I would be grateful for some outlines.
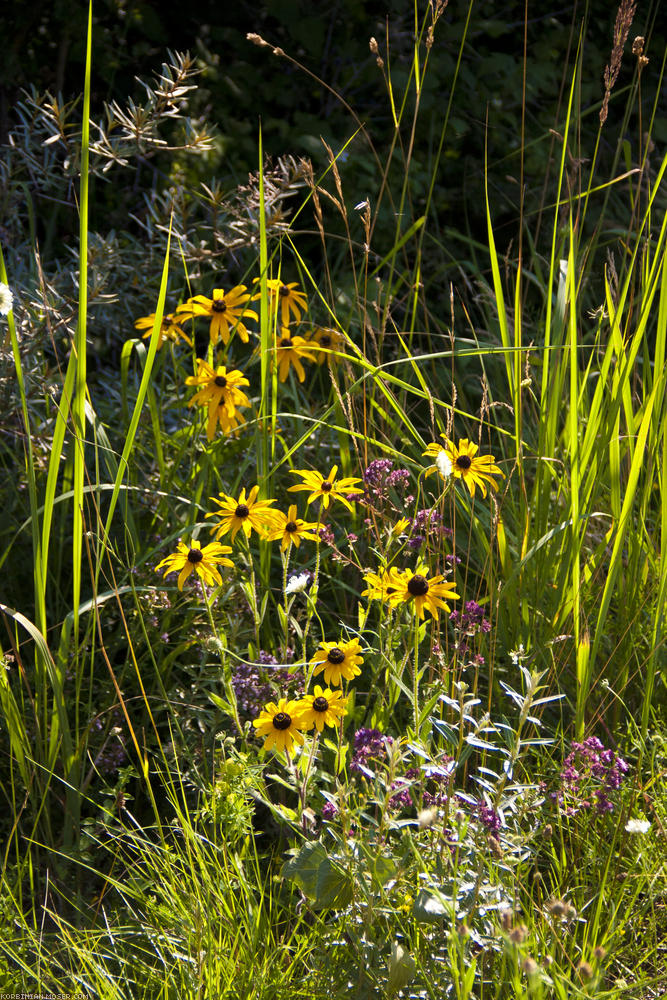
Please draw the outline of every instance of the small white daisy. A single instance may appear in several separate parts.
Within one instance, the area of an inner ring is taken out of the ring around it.
[[[631,833],[646,834],[650,828],[651,824],[647,819],[632,818],[628,820],[625,826],[625,831]]]
[[[13,294],[9,287],[5,283],[0,283],[0,314],[6,316],[13,308]]]
[[[435,464],[441,476],[445,479],[449,478],[452,473],[452,461],[443,448],[437,455],[435,459]]]
[[[293,574],[289,579],[286,586],[286,594],[289,595],[305,591],[310,581],[310,575],[307,571],[299,574]]]

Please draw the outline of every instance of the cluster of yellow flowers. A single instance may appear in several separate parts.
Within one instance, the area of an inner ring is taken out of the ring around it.
[[[285,284],[279,279],[267,279],[270,306],[276,321],[274,325],[274,357],[280,382],[285,382],[292,366],[300,382],[305,380],[304,360],[320,365],[328,358],[333,361],[346,342],[344,335],[336,330],[315,326],[303,336],[293,335],[289,322],[299,323],[307,306],[306,297],[295,282]],[[209,331],[210,342],[214,347],[221,343],[226,347],[235,332],[243,343],[249,343],[250,334],[245,322],[258,319],[258,313],[248,305],[260,298],[261,293],[252,294],[245,285],[238,285],[228,291],[214,287],[211,297],[196,295],[177,307],[175,312],[164,316],[158,334],[158,351],[167,339],[173,342],[182,340],[192,348],[192,341],[182,328],[182,323],[200,318],[210,318]],[[214,367],[206,361],[197,358],[197,374],[186,378],[186,384],[199,389],[188,405],[207,407],[207,438],[212,440],[218,427],[225,435],[237,429],[245,420],[241,411],[251,404],[242,388],[251,385],[243,372],[235,368],[228,370],[224,364]],[[142,337],[150,337],[155,319],[155,313],[135,321],[135,328],[146,331]]]
[[[156,568],[164,570],[164,575],[177,571],[179,590],[194,570],[206,586],[221,585],[222,581],[218,567],[234,565],[227,556],[233,550],[218,540],[230,532],[232,544],[240,531],[248,540],[253,531],[267,540],[280,540],[282,553],[294,545],[299,548],[302,538],[319,542],[321,514],[336,499],[351,511],[355,494],[363,494],[358,476],[337,478],[338,467],[334,466],[326,478],[319,471],[291,470],[302,482],[288,487],[288,492],[308,492],[307,505],[320,499],[320,519],[310,522],[298,517],[296,504],[290,505],[287,513],[274,509],[275,499],[258,500],[259,485],[253,486],[247,494],[244,487],[237,498],[221,492],[217,498],[210,498],[218,509],[205,515],[217,519],[212,526],[215,541],[203,547],[196,539],[178,544],[177,551],[161,561]],[[347,698],[331,688],[360,675],[361,649],[357,639],[346,642],[322,642],[310,662],[314,677],[323,672],[326,688],[316,685],[313,693],[298,700],[281,699],[267,704],[253,725],[265,740],[265,749],[290,752],[294,745],[304,744],[303,733],[314,727],[321,733],[325,725],[337,727],[346,712]],[[450,611],[448,601],[460,598],[455,585],[440,574],[430,576],[428,566],[419,564],[414,571],[393,566],[364,576],[367,586],[360,596],[385,603],[392,609],[404,604],[412,607],[420,620],[424,620],[426,610],[437,621],[440,610]],[[458,446],[443,434],[444,445],[431,443],[423,453],[435,460],[427,469],[426,476],[436,471],[444,478],[462,479],[473,497],[478,486],[485,497],[487,486],[497,491],[495,476],[504,476],[492,456],[477,455],[478,447],[466,439],[459,440]],[[233,405],[243,394],[239,386],[245,384],[239,372],[228,372],[222,367],[220,378],[227,381],[213,388],[204,384],[198,393],[206,404],[224,409],[227,392]],[[403,530],[409,522],[401,518],[394,531]]]
[[[334,691],[329,685],[339,686],[343,678],[349,681],[361,673],[360,666],[363,662],[359,642],[355,639],[346,642],[321,642],[319,648],[310,661],[314,676],[324,672],[325,689],[315,684],[313,695],[303,695],[298,701],[280,698],[277,703],[269,702],[253,724],[259,736],[265,737],[265,750],[285,751],[289,754],[294,744],[302,745],[304,741],[303,732],[315,727],[320,734],[326,726],[338,727],[346,712],[348,699],[340,689]]]
[[[266,540],[281,540],[281,551],[286,552],[292,545],[299,547],[302,539],[319,541],[319,535],[315,533],[322,522],[308,522],[298,517],[296,504],[290,505],[287,514],[273,508],[276,499],[258,500],[259,486],[254,485],[247,494],[244,487],[237,498],[221,492],[217,498],[209,498],[219,509],[204,516],[218,518],[211,528],[216,541],[203,547],[194,539],[188,544],[179,541],[176,553],[170,554],[157,565],[156,570],[164,569],[164,576],[179,571],[178,583],[179,591],[193,570],[205,585],[221,585],[222,581],[217,567],[234,565],[226,556],[233,550],[229,546],[219,545],[219,539],[230,532],[232,544],[240,530],[248,540],[253,531]],[[350,495],[364,493],[356,484],[361,481],[358,477],[337,477],[338,467],[334,466],[326,478],[320,472],[305,470],[290,470],[302,478],[302,483],[288,487],[288,492],[308,491],[307,506],[319,497],[323,509],[327,509],[333,499],[337,499],[352,511]]]

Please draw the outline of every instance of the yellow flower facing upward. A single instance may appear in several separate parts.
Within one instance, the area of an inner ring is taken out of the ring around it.
[[[197,375],[186,378],[186,384],[200,388],[187,406],[206,406],[208,410],[207,436],[209,440],[213,439],[218,421],[224,430],[235,416],[237,407],[250,405],[249,400],[240,387],[250,385],[246,377],[237,369],[227,370],[225,366],[219,366],[215,369],[205,361],[197,359],[198,371]],[[229,420],[225,421],[223,415]]]
[[[418,566],[415,573],[409,570],[400,571],[393,566],[389,575],[387,600],[394,606],[404,602],[408,603],[412,602],[420,620],[424,620],[424,610],[428,610],[433,618],[438,619],[440,609],[450,612],[447,600],[459,598],[455,584],[444,581],[444,575],[438,575],[428,578],[426,568]]]
[[[276,340],[276,355],[279,380],[284,383],[288,376],[290,367],[293,367],[300,382],[305,382],[305,370],[301,361],[314,361],[315,359],[304,338],[297,336],[291,336],[288,328],[282,328],[281,337]]]
[[[291,505],[287,515],[277,510],[275,526],[266,536],[270,540],[281,539],[281,551],[286,551],[293,543],[298,549],[302,538],[317,541],[319,536],[314,533],[318,525],[314,522],[307,522],[297,517],[297,505]]]
[[[170,340],[177,343],[181,338],[190,346],[192,346],[192,341],[183,330],[179,324],[179,318],[173,314],[163,315],[158,335],[157,346],[157,350],[161,349],[165,340]],[[150,338],[152,334],[152,330],[155,320],[155,313],[140,318],[135,321],[134,325],[137,330],[147,330],[142,336],[144,339]]]
[[[278,302],[279,320],[280,325],[284,327],[290,323],[290,316],[294,316],[294,321],[298,323],[307,307],[307,300],[305,294],[299,290],[296,282],[285,284],[279,279],[268,279],[267,283],[271,308],[276,310],[276,298]],[[254,301],[261,297],[261,291],[253,297]],[[253,282],[258,283],[260,279],[256,278]]]
[[[257,730],[258,736],[265,737],[264,748],[268,751],[273,750],[290,753],[295,743],[301,746],[304,742],[304,738],[300,730],[302,726],[298,702],[280,698],[277,704],[273,702],[267,703],[257,719],[253,720],[253,725]]]
[[[247,497],[245,488],[242,489],[238,499],[220,492],[220,499],[211,497],[212,502],[217,504],[220,509],[204,516],[221,518],[211,529],[217,539],[231,530],[233,543],[238,532],[242,529],[247,539],[254,530],[263,537],[266,529],[274,528],[278,512],[270,509],[275,500],[257,500],[259,485],[252,487]]]
[[[315,685],[313,695],[306,695],[301,698],[297,706],[301,716],[301,724],[304,730],[315,728],[320,734],[323,730],[325,725],[337,727],[347,710],[347,697],[342,696],[342,691],[338,690],[334,692],[328,687],[323,690],[320,685]]]
[[[320,365],[327,361],[333,363],[337,362],[337,353],[344,350],[347,342],[344,334],[337,330],[328,328],[315,327],[306,337],[306,342],[314,354],[315,361]]]
[[[358,477],[346,477],[336,480],[338,466],[334,466],[326,479],[318,471],[300,470],[289,470],[294,474],[301,476],[303,480],[302,484],[292,486],[287,489],[291,492],[309,491],[308,504],[321,496],[323,506],[326,510],[333,499],[338,499],[352,512],[352,507],[347,496],[351,494],[363,494],[363,490],[353,484],[363,481]]]
[[[358,665],[363,663],[363,658],[360,654],[361,650],[358,640],[354,639],[347,642],[323,642],[310,661],[310,665],[314,667],[313,677],[323,672],[325,684],[337,686],[341,684],[341,677],[349,681],[362,672]]]
[[[233,566],[233,562],[224,556],[232,551],[230,547],[214,542],[210,543],[202,548],[199,541],[194,539],[188,544],[179,541],[176,552],[166,557],[156,566],[156,570],[166,567],[163,577],[173,572],[179,572],[178,583],[178,589],[182,590],[186,580],[193,571],[202,579],[203,583],[209,586],[222,585],[222,579],[218,570],[218,566]]]
[[[428,468],[425,475],[430,475],[439,468],[438,461],[439,456],[444,454],[451,464],[451,471],[447,472],[455,478],[462,478],[471,495],[474,497],[476,486],[479,486],[484,498],[487,494],[486,483],[496,492],[499,486],[493,477],[498,475],[504,478],[504,474],[496,464],[493,456],[487,455],[478,455],[478,446],[467,439],[460,439],[456,446],[445,434],[441,435],[445,443],[444,447],[437,443],[430,443],[423,454],[435,458],[435,464]]]
[[[245,305],[252,298],[244,285],[239,285],[226,292],[222,289],[213,289],[211,298],[201,295],[194,296],[185,303],[177,307],[177,313],[183,314],[184,318],[203,317],[211,317],[209,331],[211,343],[215,344],[221,339],[223,344],[227,344],[234,329],[245,344],[249,339],[249,332],[242,320],[249,318],[258,320],[257,313]]]

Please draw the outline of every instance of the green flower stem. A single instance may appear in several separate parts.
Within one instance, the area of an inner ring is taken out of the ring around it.
[[[283,571],[282,580],[283,607],[285,614],[283,632],[283,650],[285,656],[288,647],[289,631],[289,615],[293,601],[288,603],[286,589],[287,591],[287,580],[289,560],[291,552],[291,544],[285,552],[281,552],[282,567]]]
[[[315,565],[314,578],[309,591],[307,603],[307,615],[304,627],[302,641],[302,660],[307,663],[306,651],[307,653],[307,638],[311,622],[313,617],[316,613],[316,605],[319,582],[319,575],[321,560],[321,546],[320,529],[322,522],[323,499],[319,501],[318,520],[316,530],[317,537],[316,548],[316,561]],[[324,630],[322,626],[322,632],[324,639]],[[321,626],[322,624],[318,616]]]
[[[260,634],[260,617],[257,602],[256,577],[254,567],[254,562],[250,546],[249,539],[245,536],[245,532],[242,532],[243,536],[243,542],[247,553],[250,570],[250,587],[249,604],[251,612],[253,616],[255,631],[255,638],[257,646],[258,651],[261,645]]]
[[[223,681],[227,698],[232,710],[232,715],[234,723],[240,735],[243,735],[243,726],[240,719],[236,697],[231,678],[231,670],[227,657],[223,655],[224,648],[217,631],[212,611],[211,597],[206,586],[202,580],[201,584],[204,595],[207,612],[209,621],[219,652],[223,669]]]
[[[419,731],[419,714],[418,691],[419,683],[418,679],[419,661],[419,617],[415,612],[414,638],[413,675],[413,703],[415,732],[415,736],[418,737]]]

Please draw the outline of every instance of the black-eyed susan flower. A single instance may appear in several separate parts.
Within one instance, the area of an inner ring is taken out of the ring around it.
[[[173,314],[163,315],[158,333],[157,350],[161,349],[165,340],[170,340],[177,343],[181,339],[185,341],[189,346],[192,346],[192,341],[183,330],[180,325],[181,319]],[[134,325],[137,330],[147,330],[142,335],[143,338],[150,338],[152,334],[152,330],[155,320],[155,313],[140,318],[135,321]]]
[[[268,751],[273,750],[290,753],[294,744],[302,745],[305,740],[301,732],[301,719],[298,702],[280,698],[277,704],[273,702],[267,703],[257,719],[253,720],[253,725],[257,730],[258,736],[265,737],[264,748]]]
[[[298,703],[298,709],[300,713],[302,729],[307,730],[314,728],[321,734],[325,725],[334,727],[338,726],[347,709],[347,697],[343,697],[341,690],[332,691],[329,687],[323,690],[320,685],[315,685],[313,694],[303,696]]]
[[[493,455],[478,455],[478,446],[467,439],[460,439],[456,446],[445,434],[441,435],[445,443],[444,447],[437,443],[430,443],[423,454],[434,458],[434,465],[428,468],[425,474],[429,475],[435,471],[449,471],[442,457],[443,453],[451,464],[451,475],[455,478],[462,478],[471,495],[474,496],[476,486],[479,486],[483,496],[487,495],[486,483],[495,491],[499,487],[493,477],[498,475],[504,478],[504,474],[496,464]]]
[[[237,432],[241,426],[246,421],[244,416],[237,408],[230,414],[225,404],[221,404],[216,407],[210,405],[208,411],[207,436],[211,441],[215,433],[216,426],[219,426],[222,432],[227,435]]]
[[[327,509],[332,499],[338,499],[352,512],[352,508],[348,498],[350,494],[363,494],[364,491],[353,484],[363,481],[358,477],[346,477],[336,480],[338,466],[334,466],[326,479],[318,471],[300,470],[289,470],[293,473],[302,477],[304,483],[289,487],[288,491],[292,492],[301,491],[311,491],[306,503],[310,503],[321,496],[324,508]]]
[[[334,364],[337,359],[337,352],[343,351],[346,345],[346,336],[338,330],[328,328],[314,327],[306,337],[306,342],[314,354],[315,361],[321,366],[326,360]]]
[[[349,681],[362,672],[357,664],[363,664],[363,658],[360,654],[361,650],[358,640],[354,639],[347,642],[323,642],[310,661],[310,665],[316,668],[312,671],[314,676],[324,672],[324,680],[327,685],[339,686],[342,678]]]
[[[383,602],[388,602],[395,591],[396,585],[392,581],[391,572],[383,570],[378,573],[371,572],[364,575],[363,579],[368,583],[367,589],[361,592],[361,597],[366,597],[370,600],[377,600]]]
[[[293,367],[300,382],[305,382],[305,370],[301,361],[314,361],[315,359],[304,338],[299,336],[291,336],[289,328],[283,328],[280,337],[276,339],[276,357],[279,380],[284,383],[288,376],[290,367]]]
[[[433,618],[438,618],[440,609],[450,612],[447,600],[459,598],[455,584],[444,580],[444,575],[436,575],[429,579],[427,575],[428,571],[425,567],[418,567],[414,573],[409,570],[400,571],[393,566],[389,575],[387,600],[394,606],[404,602],[412,604],[420,620],[424,620],[424,610],[428,610]]]
[[[220,492],[220,499],[211,497],[210,499],[219,506],[219,510],[205,515],[205,517],[219,517],[219,521],[211,528],[217,540],[231,530],[233,543],[239,530],[243,529],[246,538],[250,537],[253,529],[263,536],[266,530],[272,528],[276,522],[277,511],[270,509],[275,500],[257,500],[259,486],[255,485],[246,496],[245,488],[242,489],[238,499]]]
[[[227,292],[218,288],[213,289],[211,298],[201,295],[194,296],[185,303],[177,307],[177,312],[186,318],[199,317],[211,317],[209,331],[211,343],[216,344],[220,339],[226,346],[234,329],[245,344],[249,341],[249,334],[243,320],[249,318],[258,320],[257,312],[245,306],[252,298],[245,285],[238,285]]]
[[[302,538],[317,541],[319,537],[314,531],[318,528],[316,522],[307,522],[297,517],[297,505],[291,505],[287,515],[279,511],[276,511],[275,527],[268,532],[267,539],[272,540],[281,539],[281,551],[286,551],[293,543],[298,549]]]
[[[217,542],[210,543],[202,548],[200,541],[192,539],[189,544],[180,541],[177,546],[177,552],[166,557],[156,567],[157,571],[166,566],[163,577],[173,572],[179,572],[178,583],[178,589],[182,590],[186,580],[193,571],[202,579],[203,583],[209,586],[221,585],[222,579],[218,570],[218,566],[233,566],[233,562],[225,556],[233,550],[228,546],[222,545]]]
[[[197,358],[198,375],[186,378],[186,384],[199,387],[198,391],[188,404],[189,407],[196,405],[208,407],[208,416],[207,435],[209,440],[213,439],[217,423],[221,421],[221,410],[232,419],[238,406],[250,406],[248,398],[239,386],[249,386],[247,378],[237,369],[227,370],[225,366],[219,366],[215,369],[205,361]]]
[[[294,317],[294,322],[299,322],[302,314],[307,308],[307,300],[305,294],[299,290],[296,282],[286,284],[279,279],[268,279],[267,284],[271,306],[275,310],[277,298],[279,313],[279,324],[284,327],[290,323],[290,315]],[[252,297],[256,300],[260,298],[261,292]],[[257,283],[261,279],[257,278],[253,280]]]

